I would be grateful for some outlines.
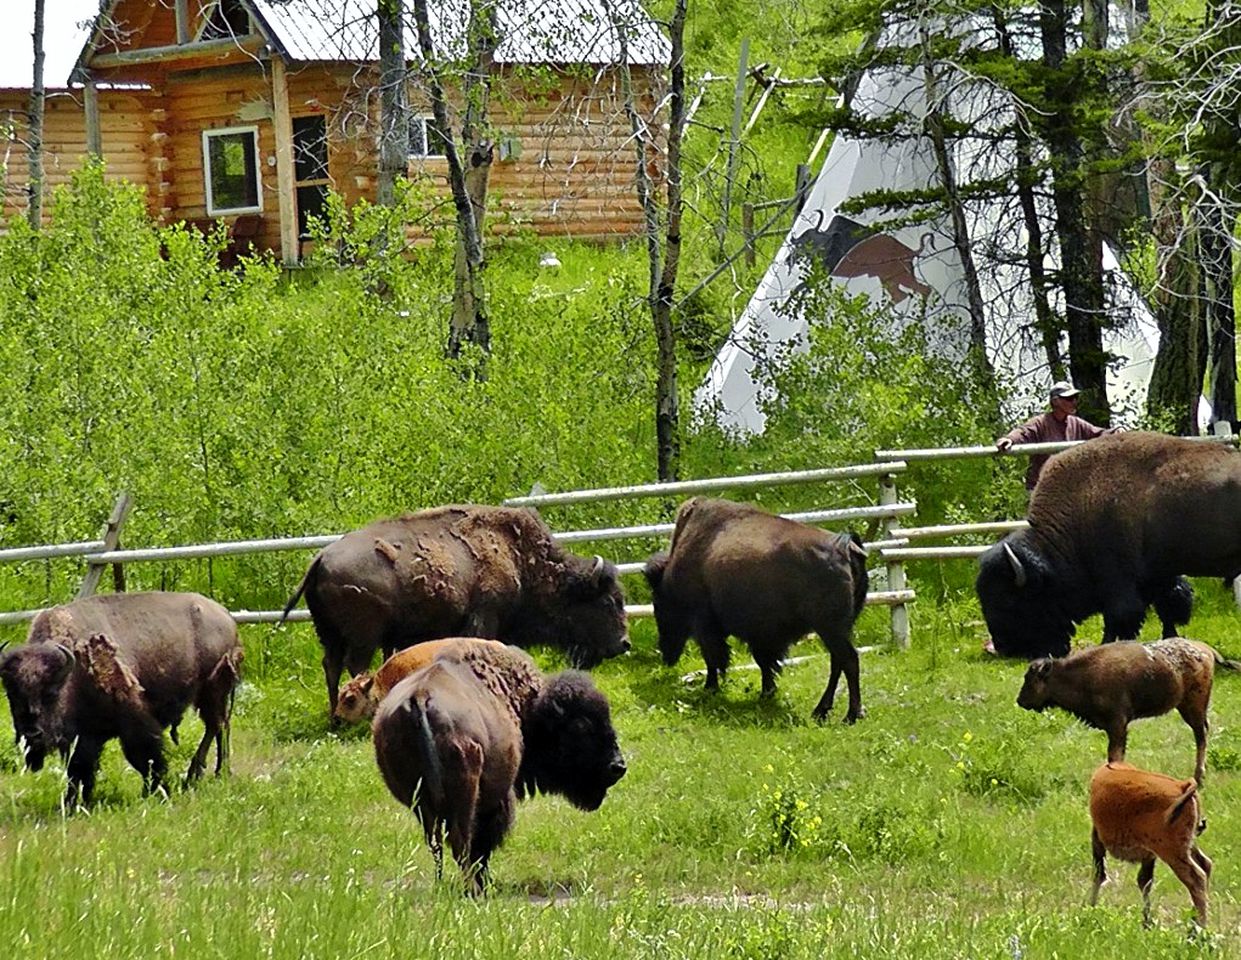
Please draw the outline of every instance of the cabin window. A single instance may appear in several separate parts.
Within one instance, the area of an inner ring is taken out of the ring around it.
[[[412,159],[445,157],[443,141],[439,134],[434,116],[416,115],[409,118],[409,146],[408,155]]]
[[[322,219],[326,216],[327,192],[330,184],[328,158],[328,149],[325,118],[321,115],[304,116],[292,119],[296,194],[299,237],[305,240],[309,235],[309,218],[313,216]]]
[[[258,127],[243,127],[203,131],[203,144],[207,210],[209,216],[256,212],[261,212],[261,187],[258,162]]]
[[[214,40],[245,36],[252,33],[250,17],[241,0],[216,0],[206,9],[199,35],[199,40]]]

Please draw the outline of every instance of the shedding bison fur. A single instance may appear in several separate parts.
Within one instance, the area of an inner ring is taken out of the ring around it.
[[[706,689],[716,689],[729,664],[728,636],[735,636],[746,644],[762,674],[762,695],[774,695],[776,676],[792,643],[808,633],[816,631],[831,657],[829,681],[812,715],[822,721],[831,709],[840,676],[845,676],[850,698],[845,720],[850,724],[864,715],[860,694],[858,655],[851,638],[854,623],[864,606],[867,593],[866,552],[857,534],[835,534],[766,513],[756,507],[717,499],[693,498],[679,508],[669,552],[650,557],[644,571],[652,592],[661,655],[668,666],[677,663],[690,636],[697,641],[707,667]]]
[[[335,713],[342,670],[356,676],[369,670],[377,649],[387,658],[396,651],[427,640],[458,636],[494,639],[524,647],[547,644],[562,647],[573,666],[588,668],[629,649],[623,598],[614,566],[600,557],[586,558],[564,551],[534,510],[481,506],[449,506],[379,521],[348,534],[318,553],[285,609],[285,616],[303,594],[324,652],[323,665],[331,715]]]
[[[392,796],[415,812],[435,861],[436,876],[441,878],[444,836],[466,880],[468,894],[485,893],[491,856],[512,828],[518,799],[538,792],[559,793],[580,809],[593,810],[602,804],[607,791],[626,773],[606,699],[586,674],[571,670],[545,678],[526,654],[515,648],[501,646],[460,661],[438,659],[401,680],[381,702],[372,723],[376,760]]]
[[[1154,607],[1165,636],[1174,636],[1190,619],[1193,595],[1186,576],[1228,577],[1241,570],[1241,454],[1215,444],[1143,432],[1111,434],[1051,457],[1034,491],[1028,512],[1029,528],[1010,534],[980,557],[975,589],[997,654],[1029,658],[1067,655],[1076,626],[1094,613],[1103,613],[1103,641],[1136,639],[1149,607]]]
[[[227,765],[231,710],[243,655],[236,624],[226,609],[199,594],[150,592],[92,597],[41,612],[33,621],[26,644],[0,657],[0,677],[9,700],[16,735],[29,769],[40,770],[49,752],[56,751],[67,759],[67,806],[91,803],[101,754],[108,739],[119,739],[126,760],[142,775],[145,792],[163,789],[167,771],[162,730],[176,727],[188,706],[195,706],[204,724],[204,735],[188,767],[187,784],[203,774],[212,742],[216,745],[216,774]]]

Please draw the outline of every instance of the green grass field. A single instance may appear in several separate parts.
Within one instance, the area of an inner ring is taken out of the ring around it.
[[[1014,706],[1025,665],[982,658],[976,606],[966,600],[954,606],[915,608],[913,649],[888,650],[886,610],[868,610],[859,623],[856,642],[877,647],[862,657],[863,698],[869,715],[853,728],[834,720],[820,727],[807,720],[827,675],[826,657],[788,668],[775,701],[757,700],[758,672],[734,669],[717,697],[679,678],[702,663],[689,654],[674,671],[658,663],[650,621],[634,626],[635,652],[595,671],[609,697],[630,770],[597,813],[580,813],[558,798],[539,797],[522,805],[515,830],[493,861],[494,890],[484,901],[466,900],[452,864],[438,885],[414,818],[389,797],[379,778],[366,732],[329,732],[316,643],[309,625],[243,628],[249,674],[236,704],[232,775],[166,798],[140,798],[138,777],[109,745],[93,810],[64,818],[59,808],[64,773],[57,763],[36,775],[19,772],[5,707],[0,772],[0,939],[19,957],[531,957],[774,957],[1009,958],[1241,956],[1236,866],[1241,820],[1241,676],[1217,676],[1202,847],[1215,861],[1210,935],[1192,936],[1188,895],[1164,865],[1155,870],[1155,928],[1143,931],[1135,865],[1118,865],[1097,909],[1085,906],[1091,875],[1086,783],[1105,753],[1105,738],[1061,713],[1030,714]],[[1130,735],[1130,761],[1180,776],[1192,774],[1194,738],[1178,716],[1139,721]],[[1199,583],[1200,605],[1191,633],[1241,655],[1240,615],[1216,581]],[[173,769],[183,772],[201,727],[185,722]],[[539,653],[545,668],[560,667],[554,652]],[[794,653],[817,654],[817,643],[805,641]],[[1093,621],[1081,633],[1093,641],[1100,627]]]

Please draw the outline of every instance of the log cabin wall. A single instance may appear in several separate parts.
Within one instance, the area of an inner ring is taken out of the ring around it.
[[[100,127],[107,164],[107,180],[124,180],[148,188],[148,211],[157,218],[161,213],[158,189],[152,190],[163,153],[159,116],[153,109],[152,97],[147,91],[101,90],[99,94]],[[44,164],[46,197],[55,187],[69,183],[71,173],[81,167],[86,155],[86,133],[81,91],[48,90],[44,124]],[[30,94],[28,90],[0,89],[0,181],[3,185],[3,226],[13,215],[25,212],[27,205],[27,123]],[[44,222],[51,216],[51,204],[44,202]]]
[[[501,78],[489,112],[504,149],[497,151],[490,178],[488,232],[497,235],[532,230],[536,235],[605,240],[633,235],[641,229],[642,213],[634,190],[635,153],[615,71],[573,72],[543,68],[537,85],[508,70]],[[258,245],[279,251],[280,240],[270,64],[243,55],[226,64],[188,64],[186,70],[149,67],[152,90],[99,90],[103,150],[109,180],[125,180],[146,187],[149,213],[160,222],[208,220],[203,151],[203,131],[251,126],[257,130],[262,213]],[[323,115],[328,129],[330,185],[351,204],[374,197],[377,173],[377,85],[371,68],[341,63],[293,64],[287,73],[291,117]],[[85,157],[85,121],[80,91],[49,91],[45,121],[46,187],[66,183]],[[25,209],[26,158],[23,138],[29,91],[0,91],[0,150],[4,150],[4,218]],[[447,166],[442,158],[423,158],[410,161],[409,177],[425,179],[434,193],[448,200]],[[425,224],[411,226],[412,241],[452,222],[451,203],[444,203]],[[640,108],[650,115],[653,75],[635,68],[635,87],[644,92]],[[411,87],[410,105],[416,113],[430,114],[429,103],[416,87]]]

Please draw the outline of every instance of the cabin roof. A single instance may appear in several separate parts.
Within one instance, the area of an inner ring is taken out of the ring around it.
[[[495,60],[508,63],[608,64],[620,62],[620,44],[603,0],[500,0],[497,12],[502,39]],[[293,60],[366,62],[379,60],[375,0],[252,0],[252,7],[271,30],[287,57]],[[610,0],[621,18],[630,26],[628,42],[629,63],[636,65],[667,63],[670,45],[660,29],[644,12],[639,0]],[[464,31],[470,0],[429,0],[428,10],[437,52],[449,58],[464,55]],[[411,23],[407,23],[405,43],[407,58],[417,60],[418,40]]]
[[[501,41],[494,57],[498,63],[532,63],[605,65],[620,62],[620,44],[604,0],[497,0]],[[267,43],[291,62],[378,62],[378,31],[374,0],[240,0],[250,9],[257,29]],[[631,65],[666,64],[671,46],[659,27],[643,10],[640,0],[606,0],[628,26],[628,58]],[[461,58],[465,51],[464,31],[470,0],[428,0],[428,11],[437,54],[447,59]],[[123,0],[104,0],[99,17],[80,53],[71,83],[96,52],[112,48],[105,25]],[[420,60],[412,17],[407,17],[405,43],[407,60]],[[163,15],[172,16],[170,3]],[[133,47],[144,46],[138,37]],[[410,0],[402,0],[408,10]]]

